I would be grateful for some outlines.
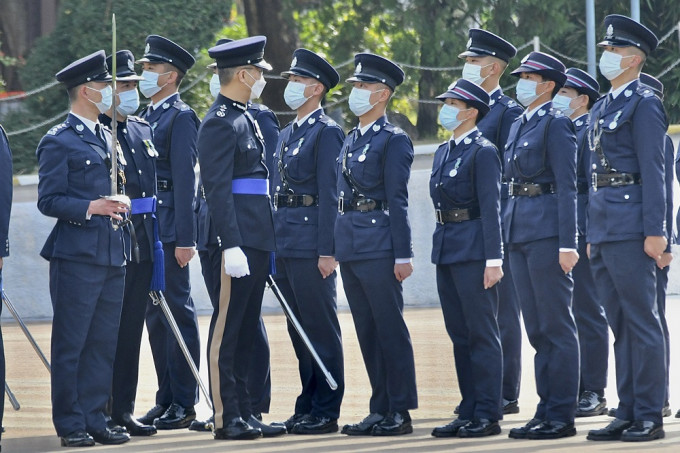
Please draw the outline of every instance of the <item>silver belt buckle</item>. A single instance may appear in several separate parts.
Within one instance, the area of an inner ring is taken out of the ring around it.
[[[338,212],[342,215],[344,215],[344,199],[343,197],[339,197],[338,200]]]
[[[597,174],[596,172],[592,172],[591,175],[591,185],[593,189],[594,193],[595,192],[598,190],[597,185]]]
[[[439,224],[443,224],[442,213],[443,212],[439,209],[436,209],[435,212],[436,222]]]

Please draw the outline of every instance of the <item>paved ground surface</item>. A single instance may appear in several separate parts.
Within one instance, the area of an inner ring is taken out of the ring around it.
[[[502,423],[503,431],[501,435],[483,439],[436,439],[429,436],[433,427],[450,421],[453,408],[459,400],[453,365],[451,344],[446,334],[440,308],[408,308],[405,313],[414,345],[419,396],[419,408],[411,412],[414,422],[414,434],[391,438],[352,438],[337,434],[310,437],[293,435],[252,441],[215,441],[210,434],[185,430],[161,432],[150,438],[134,438],[123,446],[95,446],[93,452],[154,452],[221,451],[228,450],[268,452],[309,452],[328,451],[339,452],[398,451],[425,452],[454,450],[479,452],[524,451],[680,451],[680,419],[665,418],[667,439],[643,444],[633,444],[618,442],[592,442],[585,439],[588,430],[606,425],[609,419],[605,416],[577,420],[578,436],[557,441],[533,441],[508,439],[507,433],[510,428],[524,424],[532,415],[537,402],[533,378],[532,351],[525,339],[522,393],[520,399],[521,413],[508,416]],[[4,435],[2,441],[3,452],[62,452],[51,422],[49,375],[15,323],[3,323],[7,360],[7,380],[23,408],[14,412],[9,403],[5,402]],[[271,343],[273,396],[270,414],[264,416],[266,421],[281,421],[290,416],[299,387],[295,359],[282,315],[272,314],[264,317]],[[366,415],[370,389],[361,358],[350,313],[342,310],[340,317],[345,346],[346,390],[339,424],[356,422]],[[142,352],[140,385],[137,398],[138,416],[152,406],[155,387],[155,375],[145,334]],[[28,326],[45,353],[49,355],[50,323],[32,323]],[[676,325],[680,320],[680,298],[673,297],[668,302],[669,324]],[[672,355],[672,383],[677,383],[680,372],[680,352]],[[671,401],[674,411],[680,407],[680,388],[671,386]],[[607,396],[611,405],[616,403],[614,377],[610,376]],[[201,316],[200,321],[202,339],[206,340],[209,317]],[[197,407],[199,417],[208,417],[209,409],[202,400]],[[203,356],[201,370],[206,381],[207,373]]]

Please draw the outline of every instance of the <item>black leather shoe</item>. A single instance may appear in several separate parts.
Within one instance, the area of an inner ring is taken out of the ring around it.
[[[342,434],[351,435],[371,435],[373,427],[382,421],[386,417],[382,414],[378,413],[371,413],[360,422],[356,424],[352,424],[344,425],[341,431]]]
[[[616,417],[616,414],[617,408],[610,408],[607,414],[610,417]]]
[[[150,436],[156,434],[157,430],[155,426],[151,425],[145,425],[141,423],[136,419],[135,419],[131,413],[124,413],[120,418],[116,418],[116,422],[125,427],[128,433],[132,436]]]
[[[81,447],[94,446],[95,442],[93,438],[87,432],[83,431],[76,431],[60,438],[61,442],[61,446],[68,447]]]
[[[230,421],[227,425],[222,428],[214,430],[213,434],[216,440],[221,440],[225,439],[234,440],[249,440],[256,439],[262,436],[261,429],[253,428],[240,417],[236,417]]]
[[[605,441],[620,440],[623,431],[632,426],[632,422],[618,419],[615,419],[605,427],[601,429],[591,430],[588,432],[587,439],[594,441]]]
[[[456,437],[460,429],[470,423],[470,420],[464,420],[459,418],[454,420],[446,425],[435,427],[431,433],[432,436],[441,438],[448,437]]]
[[[284,424],[274,424],[270,425],[262,422],[256,418],[252,414],[248,420],[248,424],[253,428],[260,429],[263,437],[273,437],[288,433],[287,432],[287,429]]]
[[[154,426],[158,429],[163,430],[180,429],[187,428],[196,417],[195,411],[193,407],[183,407],[173,402],[168,408],[162,416],[154,421]]]
[[[483,437],[500,434],[501,432],[501,428],[498,422],[487,419],[478,419],[472,421],[458,430],[458,437],[464,438]]]
[[[511,401],[503,399],[503,414],[507,415],[508,414],[514,414],[519,413],[519,411],[518,400],[515,400]]]
[[[680,418],[680,409],[676,412],[675,417],[676,418]]]
[[[106,429],[99,431],[92,431],[91,435],[95,442],[106,445],[116,445],[125,443],[130,440],[130,436],[126,433],[117,433],[113,432],[106,428]]]
[[[634,421],[630,428],[626,429],[621,435],[621,441],[632,442],[650,441],[664,438],[665,434],[662,424],[655,423],[651,421]]]
[[[127,433],[127,429],[123,426],[119,424],[110,417],[106,417],[106,425],[107,429],[114,433]]]
[[[460,405],[457,405],[454,409],[453,413],[454,415],[458,415],[460,410]]]
[[[188,428],[189,430],[203,432],[211,432],[214,428],[214,418],[212,415],[210,418],[204,421],[194,420],[191,423]]]
[[[338,431],[337,419],[333,419],[328,417],[320,417],[311,415],[301,422],[295,424],[290,432],[294,434],[300,434],[309,435],[333,433]]]
[[[587,390],[581,394],[575,414],[576,417],[586,417],[602,415],[608,413],[606,398],[600,396],[595,392]]]
[[[535,418],[530,420],[527,424],[521,427],[511,429],[508,435],[509,438],[520,439],[526,439],[528,434],[529,430],[537,426],[543,422],[542,420]]]
[[[397,412],[391,412],[380,422],[374,426],[371,432],[372,436],[391,436],[409,434],[413,432],[413,429],[410,415],[408,411],[401,411]]]
[[[569,423],[553,421],[545,421],[529,430],[526,438],[535,440],[554,439],[573,436],[576,435],[576,429],[573,423]]]
[[[667,401],[666,401],[662,410],[662,417],[669,417],[673,414],[672,413],[669,402]]]
[[[284,422],[283,423],[285,426],[288,432],[291,432],[294,425],[303,421],[308,417],[309,417],[309,414],[306,414],[296,413],[290,417]]]
[[[152,408],[143,416],[137,419],[141,424],[146,425],[153,425],[155,419],[160,418],[164,414],[168,407],[158,404]]]

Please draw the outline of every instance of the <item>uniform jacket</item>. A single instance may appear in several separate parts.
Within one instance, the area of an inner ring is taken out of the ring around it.
[[[408,193],[407,186],[414,155],[413,146],[409,137],[399,128],[388,123],[387,118],[383,116],[377,120],[365,134],[359,137],[358,128],[353,129],[345,139],[337,164],[337,179],[338,197],[342,197],[347,204],[353,199],[352,188],[343,174],[343,161],[346,155],[346,166],[355,181],[360,185],[359,190],[364,197],[388,202],[389,211],[376,210],[368,212],[351,211],[337,216],[335,228],[335,258],[339,261],[348,261],[391,257],[398,258],[408,258],[412,256],[411,230],[407,214],[408,202]]]
[[[278,206],[274,213],[274,219],[278,257],[312,258],[320,256],[332,256],[334,252],[333,232],[337,215],[336,164],[344,139],[344,134],[339,126],[320,109],[315,112],[300,126],[293,130],[294,122],[290,123],[281,131],[274,160],[273,183],[275,193],[318,196],[318,206],[294,207]]]
[[[592,107],[588,132],[591,136],[591,142],[600,132],[602,149],[612,169],[622,172],[640,174],[643,183],[618,187],[603,187],[595,191],[591,189],[589,197],[587,242],[596,244],[604,242],[641,239],[647,236],[662,236],[666,234],[666,198],[664,160],[664,144],[667,126],[665,114],[661,102],[649,88],[634,80],[616,99],[609,101],[609,95],[602,98]],[[607,173],[596,152],[591,151],[591,171]]]
[[[156,164],[157,152],[153,144],[153,131],[147,121],[135,116],[128,116],[126,120],[117,124],[117,137],[126,160],[125,173],[126,178],[125,193],[132,199],[156,196]],[[153,219],[151,214],[133,214],[132,219],[139,251],[140,261],[153,260]],[[111,124],[111,118],[105,115],[99,115],[100,122],[109,128]]]
[[[264,105],[255,103],[249,103],[247,110],[255,120],[259,127],[264,139],[266,163],[271,181],[273,170],[272,163],[279,135],[279,124],[278,120],[272,111]],[[199,183],[198,193],[196,199],[196,208],[198,228],[197,229],[197,250],[207,250],[208,245],[218,245],[217,236],[208,211],[208,207],[205,201],[203,184],[201,179]]]
[[[577,152],[577,231],[579,236],[585,236],[586,232],[586,224],[588,197],[588,190],[591,184],[590,151],[587,138],[588,116],[589,115],[585,114],[573,121],[576,135]]]
[[[58,219],[41,252],[41,256],[47,259],[56,258],[104,266],[123,266],[130,253],[126,251],[125,228],[114,230],[109,217],[94,215],[87,221],[86,216],[90,201],[111,193],[110,171],[103,156],[107,152],[100,141],[76,116],[69,114],[65,122],[50,129],[40,142],[36,152],[39,164],[38,209],[45,215]],[[103,128],[109,147],[111,138],[107,129]]]
[[[268,172],[264,162],[264,144],[259,128],[251,116],[245,112],[246,106],[219,94],[206,115],[199,131],[198,148],[201,165],[201,176],[209,212],[220,249],[244,246],[266,251],[273,251],[275,247],[270,197],[266,195],[236,194],[232,193],[232,180],[237,179],[268,179]]]
[[[524,125],[521,116],[513,123],[504,152],[504,172],[506,180],[521,183],[555,184],[555,193],[532,197],[522,196],[509,196],[507,209],[504,213],[504,238],[506,243],[521,243],[554,237],[558,237],[560,248],[576,248],[576,141],[572,121],[553,109],[551,103],[547,103],[538,109]]]
[[[519,104],[511,98],[503,94],[500,88],[490,94],[490,111],[481,119],[477,125],[483,136],[489,140],[501,151],[507,140],[510,129],[515,119],[521,115],[523,110]]]
[[[430,193],[435,209],[444,210],[478,207],[482,218],[455,223],[437,224],[433,236],[432,263],[437,264],[447,264],[471,261],[503,258],[500,221],[500,184],[501,174],[500,161],[496,147],[479,132],[473,132],[456,145],[454,140],[441,144],[435,153],[430,181]]]
[[[179,94],[174,94],[155,110],[148,106],[139,115],[150,124],[153,130],[155,150],[159,153],[156,164],[157,180],[169,181],[172,186],[171,190],[158,192],[157,218],[159,222],[160,238],[163,243],[176,242],[176,247],[190,247],[195,245],[196,228],[193,209],[194,204],[195,186],[194,168],[197,160],[196,141],[197,133],[200,122],[193,110],[179,98]]]
[[[13,191],[12,156],[7,137],[3,128],[0,125],[0,257],[4,257],[9,255],[9,241],[8,234]]]

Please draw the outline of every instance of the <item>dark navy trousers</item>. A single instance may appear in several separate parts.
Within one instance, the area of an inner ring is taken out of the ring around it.
[[[499,298],[497,322],[500,330],[500,335],[503,354],[503,377],[502,398],[511,401],[519,399],[521,380],[521,349],[522,345],[521,314],[520,304],[512,275],[512,270],[509,259],[505,259],[503,263],[503,277],[497,285]],[[503,246],[506,251],[507,246]]]
[[[447,331],[453,343],[457,377],[462,399],[459,408],[459,418],[467,420],[480,419],[501,420],[502,416],[501,408],[503,372],[503,356],[497,319],[498,303],[498,292],[496,286],[489,289],[483,289],[483,279],[485,267],[484,260],[444,265],[437,265],[437,286]]]
[[[534,360],[536,387],[540,400],[534,417],[543,420],[572,423],[575,416],[578,395],[579,375],[579,347],[576,326],[572,311],[572,301],[573,281],[571,276],[564,273],[559,263],[559,246],[557,237],[522,243],[514,243],[509,245],[509,255],[514,279],[521,305],[525,327],[530,342],[536,352]]]
[[[651,421],[662,424],[661,410],[664,404],[666,390],[665,386],[666,360],[664,334],[657,307],[656,262],[644,253],[644,240],[634,240],[591,244],[591,264],[596,285],[615,339],[614,344],[617,388],[619,401],[616,417],[624,420]]]
[[[670,350],[670,343],[669,332],[665,313],[666,309],[666,293],[668,281],[668,276],[670,267],[668,266],[663,269],[656,268],[657,292],[657,303],[659,316],[663,331],[666,354],[665,359],[666,370],[665,379],[665,387],[666,391],[665,396],[665,402],[669,402],[669,384]]]

